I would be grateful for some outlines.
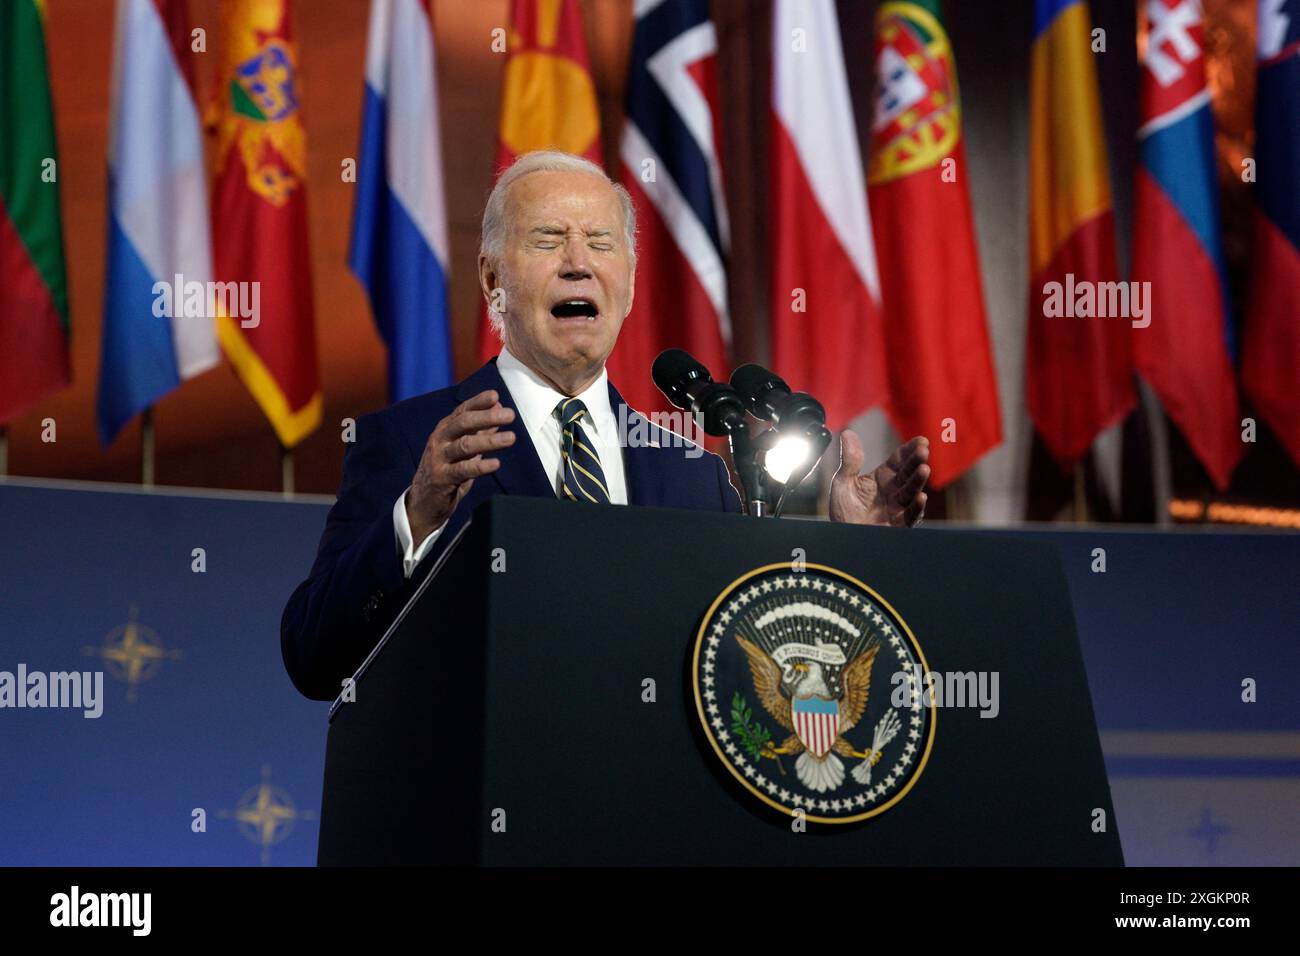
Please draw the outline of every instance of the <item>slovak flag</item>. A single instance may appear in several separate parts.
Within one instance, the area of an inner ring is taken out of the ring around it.
[[[1233,365],[1234,340],[1221,238],[1213,122],[1205,65],[1201,0],[1146,0],[1144,14],[1147,30],[1142,66],[1138,165],[1135,182],[1133,281],[1150,282],[1150,326],[1132,329],[1135,364],[1160,397],[1167,412],[1219,489],[1225,488],[1243,450]]]
[[[668,407],[652,384],[650,370],[655,356],[670,346],[687,350],[720,378],[724,376],[730,339],[726,268],[729,234],[718,149],[717,39],[707,0],[636,0],[634,37],[627,88],[626,119],[620,147],[620,179],[632,197],[637,216],[638,252],[633,306],[606,366],[621,393],[632,406],[647,412]]]
[[[103,444],[109,445],[128,421],[185,380],[211,368],[220,360],[211,303],[207,291],[213,278],[210,223],[204,155],[185,0],[117,0],[108,151],[108,228],[101,368],[97,400],[98,431]]]
[[[1260,416],[1267,422],[1295,463],[1300,467],[1300,393],[1295,382],[1300,371],[1300,0],[1260,0],[1258,8],[1256,111],[1256,144],[1257,174],[1252,286],[1244,336],[1241,372],[1244,387]]]
[[[885,398],[887,386],[879,279],[862,162],[844,64],[836,12],[833,0],[777,0],[774,8],[771,173],[773,364],[795,388],[814,389],[826,408],[828,426],[841,427]]]
[[[445,387],[453,381],[447,278],[449,257],[436,80],[434,37],[428,0],[372,0],[367,55],[364,111],[349,266],[368,291],[377,328],[388,348],[389,397],[393,402]]]

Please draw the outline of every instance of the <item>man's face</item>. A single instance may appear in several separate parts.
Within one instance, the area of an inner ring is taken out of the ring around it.
[[[634,266],[625,238],[621,203],[611,185],[593,174],[568,171],[537,171],[512,183],[506,195],[506,235],[500,262],[480,258],[480,275],[489,298],[497,286],[503,291],[505,343],[510,352],[562,390],[571,393],[585,387],[597,375],[611,351],[632,302]]]

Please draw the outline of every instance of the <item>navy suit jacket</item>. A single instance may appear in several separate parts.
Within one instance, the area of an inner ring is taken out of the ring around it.
[[[476,479],[437,540],[408,581],[404,576],[391,514],[397,500],[411,482],[431,431],[462,402],[486,389],[496,390],[503,405],[516,408],[493,359],[461,384],[400,402],[359,421],[345,457],[340,491],[328,515],[310,576],[292,593],[282,614],[281,641],[284,663],[297,689],[311,699],[332,700],[339,694],[343,680],[353,674],[405,604],[431,564],[465,524],[475,507],[490,496],[503,493],[555,498],[555,490],[517,413],[510,427],[517,435],[514,445],[496,453],[502,465],[490,475]],[[721,458],[690,445],[692,457],[686,456],[682,439],[657,427],[629,408],[628,434],[645,434],[650,442],[623,449],[629,504],[701,510],[741,512],[741,502]],[[610,384],[611,407],[617,410],[625,402]]]

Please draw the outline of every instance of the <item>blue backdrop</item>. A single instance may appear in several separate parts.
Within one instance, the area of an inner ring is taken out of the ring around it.
[[[328,506],[259,496],[229,497],[36,487],[0,482],[0,671],[104,670],[103,715],[87,720],[80,710],[0,709],[0,865],[307,865],[314,864],[328,705],[303,700],[291,686],[281,664],[277,627],[284,601],[310,564]],[[1126,858],[1130,864],[1300,864],[1300,648],[1296,598],[1300,596],[1300,536],[1263,533],[1102,531],[1089,529],[1012,533],[1057,541],[1067,569]],[[1242,680],[1256,682],[1257,702],[1242,702]],[[1093,572],[1095,547],[1106,550],[1106,573]],[[205,572],[194,572],[194,548],[204,548]],[[194,832],[194,810],[206,812],[206,832]]]
[[[80,710],[0,710],[0,865],[315,865],[327,705],[300,697],[284,673],[279,647],[279,618],[285,599],[309,566],[327,508],[323,504],[141,493],[52,490],[0,484],[0,670],[104,670],[104,706],[99,719],[86,719]],[[192,832],[194,809],[206,810],[206,832]],[[206,572],[193,572],[193,549],[204,548]]]

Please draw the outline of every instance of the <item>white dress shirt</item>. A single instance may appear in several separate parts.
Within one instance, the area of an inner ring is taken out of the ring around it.
[[[525,432],[532,443],[557,495],[560,491],[563,466],[561,452],[562,429],[555,413],[556,406],[569,396],[560,393],[503,347],[497,359],[497,368],[514,403]],[[581,423],[583,430],[594,443],[605,477],[611,504],[626,504],[628,500],[623,458],[617,419],[609,399],[607,372],[603,368],[596,380],[576,397],[584,402],[589,414]],[[445,528],[446,522],[415,547],[405,505],[408,488],[396,501],[393,510],[393,520],[398,551],[402,558],[404,574],[408,579]]]

